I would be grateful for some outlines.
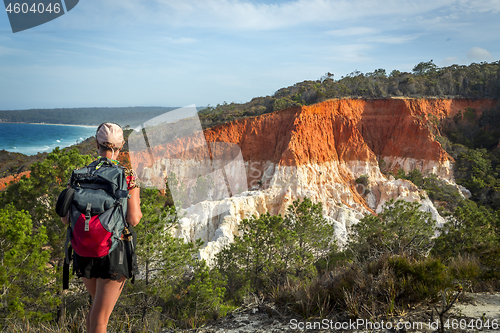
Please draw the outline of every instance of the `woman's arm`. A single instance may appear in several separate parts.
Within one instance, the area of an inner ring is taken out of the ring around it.
[[[140,206],[140,188],[136,187],[128,191],[130,196],[128,199],[127,206],[127,221],[130,225],[135,226],[139,223],[141,218],[142,218],[142,214]]]

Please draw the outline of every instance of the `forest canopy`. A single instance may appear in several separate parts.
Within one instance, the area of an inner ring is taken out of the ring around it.
[[[211,127],[226,122],[241,118],[256,116],[295,106],[310,105],[334,98],[388,98],[397,97],[420,98],[500,98],[500,61],[489,63],[473,63],[467,66],[463,65],[453,65],[446,67],[439,67],[431,60],[415,65],[412,72],[402,72],[396,69],[387,74],[385,69],[380,68],[368,73],[355,71],[335,81],[334,74],[329,72],[315,81],[307,80],[278,90],[271,96],[253,98],[250,102],[241,104],[225,102],[214,107],[209,106],[200,112],[203,128]]]
[[[112,108],[98,107],[92,108],[70,108],[48,109],[10,110],[0,111],[0,122],[19,123],[36,123],[59,124],[86,125],[91,125],[96,126],[110,119],[115,119],[116,122],[123,126],[134,126],[169,111],[176,109],[176,107],[114,107]]]
[[[356,70],[336,80],[333,73],[328,72],[316,80],[306,80],[278,90],[271,96],[257,97],[246,103],[230,103],[224,102],[215,106],[202,107],[199,113],[203,128],[209,128],[232,120],[260,115],[295,106],[309,105],[335,98],[388,98],[397,97],[420,98],[500,98],[500,61],[488,63],[473,63],[469,65],[453,65],[445,67],[439,67],[431,60],[416,64],[410,73],[394,70],[389,73],[383,68],[376,69],[372,72],[363,73]],[[128,125],[134,126],[178,107],[120,107],[112,108],[96,107],[94,108],[34,109],[26,110],[0,110],[0,122],[97,125],[109,119],[115,119],[122,126]]]
[[[214,268],[196,259],[201,242],[186,243],[170,234],[184,214],[173,205],[171,190],[178,182],[169,177],[165,193],[152,189],[141,189],[142,222],[137,226],[138,241],[137,254],[142,276],[132,285],[126,283],[110,325],[110,331],[161,331],[165,328],[199,327],[251,302],[271,315],[287,313],[302,319],[330,316],[339,321],[349,319],[396,320],[415,308],[420,319],[424,312],[416,308],[423,304],[436,309],[426,319],[438,313],[442,326],[446,306],[463,291],[498,291],[500,287],[500,150],[497,145],[500,134],[500,108],[478,112],[468,107],[452,117],[431,121],[430,126],[443,147],[455,160],[454,175],[456,182],[471,191],[470,200],[461,196],[457,187],[431,174],[423,174],[417,169],[406,173],[401,169],[393,176],[409,180],[422,190],[421,199],[429,198],[447,222],[436,236],[436,223],[416,202],[388,201],[377,216],[368,214],[349,230],[350,240],[345,247],[337,246],[334,236],[334,226],[322,214],[322,203],[305,198],[292,202],[284,216],[265,213],[242,220],[235,240],[216,256]],[[0,195],[0,260],[5,264],[0,267],[0,330],[5,332],[40,331],[69,333],[83,331],[88,305],[88,296],[79,279],[73,277],[71,293],[60,292],[65,228],[53,207],[72,170],[87,164],[96,156],[95,142],[90,139],[71,149],[59,149],[26,162],[19,154],[0,152],[0,172],[8,173],[27,169],[26,163],[31,163],[31,175],[9,185]],[[367,74],[355,72],[335,82],[330,72],[317,81],[306,81],[278,91],[272,96],[257,98],[246,104],[226,104],[204,110],[200,115],[205,127],[234,119],[273,111],[277,108],[311,104],[336,97],[385,98],[396,96],[418,97],[499,98],[499,62],[439,68],[430,60],[416,65],[411,73],[392,72],[388,76],[383,68]],[[367,185],[368,176],[357,178],[356,183]],[[442,310],[438,311],[437,297],[442,296]],[[389,177],[392,171],[380,169]]]

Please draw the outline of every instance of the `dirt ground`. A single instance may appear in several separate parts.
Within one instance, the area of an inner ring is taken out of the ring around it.
[[[335,322],[328,319],[315,319],[307,320],[284,316],[267,305],[261,304],[232,314],[194,330],[167,330],[162,333],[184,332],[197,333],[248,333],[253,332],[266,333],[289,332],[364,332],[385,332],[389,333],[404,332],[420,332],[425,333],[436,332],[438,328],[437,316],[432,314],[431,306],[424,306],[419,309],[414,309],[403,317],[391,319],[391,323],[370,323],[353,320],[349,322]],[[448,312],[447,320],[450,326],[444,331],[449,332],[500,332],[500,293],[466,293]],[[484,327],[489,325],[489,329]]]

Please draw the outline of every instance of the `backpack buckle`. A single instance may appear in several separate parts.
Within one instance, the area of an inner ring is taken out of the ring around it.
[[[91,203],[87,203],[86,209],[85,220],[85,224],[84,231],[89,231],[89,224],[91,217]]]

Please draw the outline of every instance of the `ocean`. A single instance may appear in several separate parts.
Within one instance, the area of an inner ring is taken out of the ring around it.
[[[0,123],[0,150],[4,150],[12,152],[19,152],[28,155],[34,155],[40,152],[50,152],[56,147],[67,147],[82,141],[94,135],[97,128],[96,126],[55,125],[43,124],[2,123]]]

